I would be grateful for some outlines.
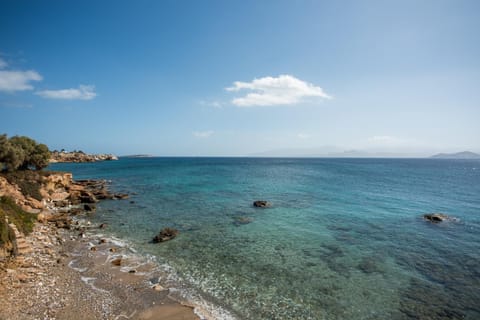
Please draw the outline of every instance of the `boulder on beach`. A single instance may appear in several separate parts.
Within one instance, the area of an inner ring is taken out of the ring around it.
[[[122,264],[122,260],[121,258],[117,258],[111,261],[112,265],[119,266]]]
[[[179,231],[177,229],[166,227],[161,230],[159,234],[154,237],[152,241],[155,243],[164,242],[170,240],[174,238],[178,235]]]
[[[263,200],[256,200],[258,201],[254,201],[253,204],[254,207],[264,208],[272,206],[271,205],[271,203],[267,201]]]
[[[423,216],[424,220],[431,222],[436,223],[442,222],[448,220],[455,220],[453,219],[447,215],[442,213],[430,213],[428,214],[424,214]]]

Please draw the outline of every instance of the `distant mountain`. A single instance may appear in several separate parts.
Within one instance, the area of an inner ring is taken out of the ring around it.
[[[425,157],[427,154],[416,154],[412,152],[392,152],[372,150],[359,150],[355,149],[347,150],[340,147],[330,146],[322,146],[324,147],[310,148],[300,148],[280,149],[276,149],[258,153],[250,154],[247,156],[256,157],[304,157],[308,158],[311,157],[344,158],[408,158]]]
[[[480,154],[475,153],[468,151],[463,151],[465,152],[451,153],[442,153],[431,156],[430,158],[443,159],[480,159]]]

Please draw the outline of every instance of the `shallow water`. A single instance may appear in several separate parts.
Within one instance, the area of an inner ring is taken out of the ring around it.
[[[155,255],[160,263],[166,263],[175,269],[183,284],[213,303],[228,310],[241,319],[414,319],[480,319],[480,161],[468,160],[408,159],[264,159],[232,158],[123,158],[119,161],[78,164],[53,164],[50,169],[71,171],[76,179],[103,178],[111,180],[114,191],[134,193],[129,200],[101,202],[92,220],[109,223],[108,232],[133,244],[141,253]],[[178,228],[181,233],[175,240],[160,244],[149,243],[152,237],[165,226]],[[460,221],[433,224],[422,221],[422,213],[443,212],[455,217]],[[252,201],[260,199],[270,201],[273,205],[267,209],[252,208]]]

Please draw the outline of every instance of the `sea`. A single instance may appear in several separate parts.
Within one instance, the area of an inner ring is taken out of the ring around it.
[[[89,216],[93,223],[108,223],[107,231],[111,236],[126,242],[139,254],[153,258],[170,273],[179,296],[210,309],[218,318],[245,319],[480,319],[480,160],[307,158],[180,158],[170,157],[132,158],[124,157],[119,160],[93,163],[59,163],[50,165],[49,169],[72,172],[75,179],[107,179],[112,191],[131,194],[128,200],[109,200],[98,203],[96,213]],[[150,241],[164,227],[176,228],[181,233],[171,241],[155,244]],[[427,222],[422,216],[428,213],[445,213],[453,219],[439,223]],[[267,208],[255,208],[252,203],[257,200],[265,200],[272,204]]]

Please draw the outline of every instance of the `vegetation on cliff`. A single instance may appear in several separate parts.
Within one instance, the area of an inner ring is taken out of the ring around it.
[[[31,197],[37,200],[41,201],[43,198],[40,191],[45,177],[53,173],[49,171],[46,171],[16,170],[18,171],[6,172],[0,173],[0,176],[2,176],[11,184],[17,185],[20,189],[22,194],[26,197]]]
[[[4,171],[11,172],[17,170],[22,170],[33,169],[40,170],[48,166],[50,158],[50,152],[48,148],[45,144],[40,144],[28,137],[24,136],[15,136],[8,138],[6,134],[0,135],[0,171]]]
[[[9,223],[14,223],[17,227],[20,232],[27,234],[31,232],[37,215],[26,212],[21,209],[11,198],[5,197],[0,197],[0,246],[6,243],[11,241],[13,235],[10,235],[8,226],[7,226],[5,217],[8,216]]]

